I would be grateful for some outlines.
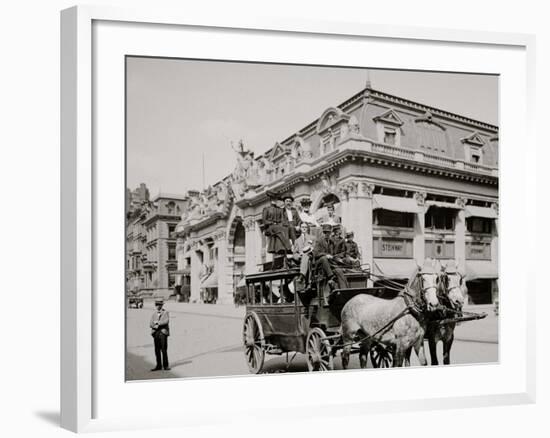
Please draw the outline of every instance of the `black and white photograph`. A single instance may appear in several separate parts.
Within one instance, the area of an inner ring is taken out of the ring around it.
[[[499,75],[365,68],[126,56],[126,209],[125,283],[126,381],[368,369],[381,374],[384,368],[499,363]]]

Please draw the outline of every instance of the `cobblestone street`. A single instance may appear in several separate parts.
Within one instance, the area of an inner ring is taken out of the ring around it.
[[[171,314],[171,335],[169,339],[168,349],[171,371],[150,372],[154,365],[153,339],[150,335],[148,325],[153,306],[147,302],[144,309],[128,309],[127,318],[127,359],[126,372],[127,380],[138,380],[164,378],[203,377],[238,375],[249,374],[244,355],[242,341],[242,327],[245,311],[244,307],[237,308],[227,305],[186,304],[169,302],[164,306]],[[452,348],[451,357],[452,364],[465,364],[494,362],[498,360],[498,320],[494,315],[490,307],[474,307],[471,311],[480,312],[484,311],[488,313],[486,319],[462,323],[455,329],[455,341]],[[303,372],[308,370],[304,355],[298,353],[286,370],[286,356],[267,356],[264,368],[267,373],[284,372]],[[350,368],[359,368],[358,356],[354,355],[351,360]],[[338,355],[335,361],[335,369],[341,369],[341,362]],[[439,361],[442,362],[442,345],[438,344]],[[418,365],[418,360],[413,353],[412,365]],[[429,350],[426,342],[426,352],[429,362]]]

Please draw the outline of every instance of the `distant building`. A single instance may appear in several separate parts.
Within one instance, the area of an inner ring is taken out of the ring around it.
[[[176,244],[174,233],[177,223],[181,220],[181,216],[188,205],[188,197],[183,195],[159,194],[151,201],[143,201],[138,205],[136,200],[132,205],[132,209],[128,210],[127,221],[127,289],[133,291],[141,291],[157,296],[167,296],[172,293],[176,278],[175,273],[177,269]],[[143,183],[139,194],[149,193]]]
[[[490,124],[375,90],[369,86],[336,107],[326,108],[317,119],[257,157],[241,143],[235,148],[237,164],[232,174],[203,192],[193,194],[177,228],[178,269],[188,274],[192,300],[215,294],[219,302],[230,301],[244,274],[257,272],[262,263],[269,259],[265,239],[260,230],[262,208],[268,204],[266,190],[293,194],[297,207],[304,196],[312,199],[311,212],[317,219],[326,215],[326,202],[336,203],[336,209],[344,227],[353,231],[362,254],[362,263],[369,263],[374,274],[385,275],[402,283],[427,256],[442,260],[457,259],[466,277],[471,303],[491,303],[498,295],[498,127]]]
[[[141,182],[140,186],[133,190],[133,191],[127,188],[126,191],[126,211],[129,212],[135,209],[140,207],[144,202],[148,202],[150,198],[149,190],[145,184]]]

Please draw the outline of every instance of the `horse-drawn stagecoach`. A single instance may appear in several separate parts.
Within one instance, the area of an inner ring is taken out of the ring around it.
[[[430,327],[438,327],[440,323],[453,324],[457,321],[482,318],[486,315],[464,316],[461,309],[441,304],[443,298],[448,301],[448,291],[444,287],[440,272],[418,268],[405,287],[378,276],[380,287],[368,287],[368,281],[373,275],[370,270],[357,267],[341,269],[346,284],[331,288],[320,271],[313,270],[310,280],[305,286],[298,267],[288,267],[285,262],[285,266],[246,276],[246,313],[243,330],[243,340],[246,360],[251,373],[262,373],[266,354],[287,354],[287,367],[289,353],[302,353],[306,356],[309,371],[324,371],[334,369],[334,358],[341,353],[343,367],[347,368],[350,353],[359,353],[361,367],[365,367],[369,356],[373,367],[386,367],[408,365],[411,352],[414,348],[422,364],[426,364],[423,347],[424,337]]]

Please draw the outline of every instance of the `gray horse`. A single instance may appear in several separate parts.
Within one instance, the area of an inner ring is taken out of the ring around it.
[[[406,287],[397,297],[388,300],[365,294],[357,295],[348,301],[341,312],[341,330],[344,347],[342,351],[342,365],[345,370],[348,366],[352,342],[361,341],[360,363],[362,368],[366,368],[366,354],[377,343],[382,344],[393,352],[393,366],[398,367],[403,365],[407,352],[414,348],[422,365],[427,365],[423,344],[423,340],[426,329],[426,325],[423,308],[429,311],[438,307],[437,291],[438,273],[435,266],[435,260],[427,259],[422,268],[416,271]],[[384,327],[394,320],[388,327]]]
[[[446,266],[442,268],[441,280],[439,285],[440,301],[454,312],[457,312],[453,316],[459,315],[464,304],[467,294],[464,277],[458,270],[458,263],[455,261],[449,261]],[[428,323],[426,335],[429,344],[430,356],[432,365],[438,365],[437,352],[437,344],[440,340],[443,344],[443,363],[446,365],[450,364],[450,353],[454,338],[454,331],[456,326],[456,322],[449,322],[442,324],[436,321]]]

